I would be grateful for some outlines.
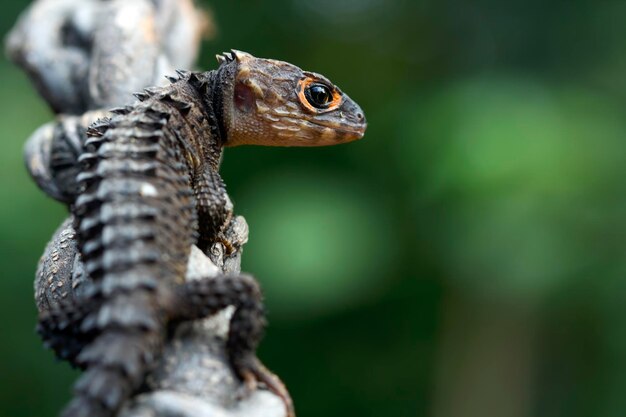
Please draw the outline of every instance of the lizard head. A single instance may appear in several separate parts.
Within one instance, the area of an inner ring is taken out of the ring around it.
[[[275,60],[256,58],[246,52],[234,51],[216,56],[220,64],[218,75],[225,86],[221,95],[221,100],[224,128],[226,135],[225,146],[248,144],[275,146],[321,146],[345,143],[362,138],[367,125],[363,112],[359,106],[330,81],[321,75],[305,71],[291,64]]]

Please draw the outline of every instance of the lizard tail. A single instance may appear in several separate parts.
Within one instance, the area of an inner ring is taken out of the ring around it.
[[[197,219],[186,159],[176,137],[165,126],[169,115],[163,105],[139,106],[127,117],[116,117],[101,125],[93,125],[80,158],[81,170],[77,177],[80,193],[72,207],[80,252],[86,273],[94,282],[85,296],[85,303],[95,306],[80,324],[80,333],[93,336],[76,358],[76,365],[86,370],[74,386],[75,398],[63,412],[62,417],[112,416],[137,389],[158,358],[165,338],[173,287],[184,278],[188,256],[197,231]]]
[[[161,348],[165,336],[163,326],[157,318],[159,312],[151,305],[149,294],[145,291],[138,294],[127,295],[118,296],[87,317],[81,325],[82,330],[89,332],[92,326],[99,327],[106,323],[106,330],[102,331],[92,342],[83,349],[76,359],[77,364],[86,369],[74,386],[75,397],[63,412],[61,417],[108,417],[114,414],[142,383],[143,379]]]
[[[126,380],[113,370],[102,369],[86,371],[78,382],[76,390],[80,389],[79,384],[85,387],[81,395],[75,396],[62,413],[62,417],[109,417],[113,415],[114,411],[113,407],[120,407],[119,399],[127,396],[130,389]]]

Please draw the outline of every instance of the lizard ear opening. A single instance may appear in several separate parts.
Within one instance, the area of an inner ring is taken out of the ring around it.
[[[249,86],[242,82],[237,82],[234,91],[234,103],[237,108],[242,111],[246,113],[252,113],[255,109],[255,95]]]

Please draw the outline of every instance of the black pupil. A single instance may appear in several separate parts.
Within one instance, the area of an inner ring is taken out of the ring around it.
[[[326,108],[332,99],[332,95],[330,89],[326,86],[322,84],[313,84],[308,88],[306,92],[307,98],[311,104],[315,107],[320,108]]]

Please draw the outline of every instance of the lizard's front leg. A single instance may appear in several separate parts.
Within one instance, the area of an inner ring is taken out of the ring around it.
[[[230,240],[227,232],[233,220],[233,206],[226,192],[225,184],[218,172],[214,170],[209,166],[205,166],[199,170],[194,179],[194,189],[197,205],[199,238],[197,244],[200,249],[211,256],[210,249],[213,244],[220,243],[224,245],[226,255],[233,253],[237,248],[237,243]]]
[[[229,305],[235,306],[236,310],[231,320],[227,346],[230,362],[236,372],[246,384],[248,390],[252,390],[259,381],[282,399],[290,417],[294,416],[293,405],[291,398],[283,383],[260,362],[256,356],[256,349],[261,339],[266,322],[261,292],[257,282],[252,277],[245,275],[227,275],[189,282],[179,288],[179,292],[181,311],[177,312],[181,320],[191,320],[207,316]],[[233,207],[226,193],[224,182],[216,171],[207,167],[196,178],[194,187],[198,208],[200,237],[199,242],[201,250],[212,244],[219,243],[224,245],[227,256],[239,250],[242,243],[235,237],[240,235],[233,230],[239,223],[233,220]]]

